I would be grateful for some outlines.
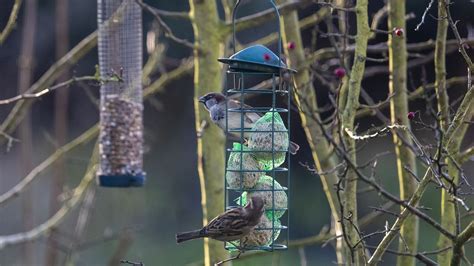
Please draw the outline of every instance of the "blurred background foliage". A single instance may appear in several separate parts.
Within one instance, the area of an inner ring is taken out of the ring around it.
[[[191,74],[168,85],[166,89],[145,102],[145,151],[144,164],[148,179],[145,187],[129,189],[97,188],[96,196],[85,231],[81,238],[83,245],[76,253],[75,265],[106,265],[116,250],[123,233],[128,229],[133,231],[130,248],[122,258],[143,262],[147,265],[181,265],[203,262],[202,239],[179,245],[175,244],[175,232],[200,227],[202,218],[198,177],[196,167],[196,136],[194,123],[193,84]],[[330,223],[330,211],[318,177],[305,170],[298,162],[312,163],[311,154],[297,114],[293,113],[292,138],[302,146],[301,151],[293,157],[290,199],[290,240],[314,235]],[[33,146],[31,153],[34,166],[57,149],[54,137],[54,97],[48,95],[35,103],[32,108]],[[34,80],[41,76],[55,61],[54,23],[54,0],[39,0],[35,51]],[[0,48],[0,100],[17,94],[18,57],[25,11],[21,9],[16,29]],[[74,85],[69,88],[68,140],[72,139],[98,121],[98,109],[81,86]],[[69,0],[69,46],[73,46],[97,28],[95,1]],[[32,212],[28,216],[34,226],[49,218],[49,198],[53,169],[48,169],[23,192],[31,195]],[[20,142],[10,151],[0,150],[0,193],[4,193],[22,179],[22,162],[19,157]],[[407,12],[413,12],[417,17],[408,21],[406,31],[408,44],[433,39],[436,34],[436,20],[429,16],[419,32],[414,29],[429,1],[407,1]],[[94,143],[90,143],[68,154],[65,161],[66,169],[64,179],[66,190],[75,187],[83,176]],[[22,208],[23,195],[0,207],[0,235],[24,231]],[[299,265],[300,257],[297,248],[233,262],[237,265]],[[398,194],[398,185],[394,153],[379,160],[378,171],[381,183],[391,192]],[[159,40],[167,46],[163,65],[168,71],[178,66],[181,59],[192,55],[192,51],[161,36]],[[331,265],[335,260],[333,247],[329,244],[325,246],[307,246],[305,252],[309,265]],[[56,239],[60,254],[58,265],[62,265],[66,259],[60,245],[68,245],[77,217],[77,207],[57,229]],[[456,1],[452,7],[453,17],[461,21],[459,27],[462,35],[467,36],[466,25],[473,23],[472,11],[474,7],[473,1]],[[364,79],[363,84],[376,101],[385,99],[388,92],[388,75],[384,74]],[[391,135],[373,140],[364,147],[359,156],[361,161],[366,161],[378,152],[393,151]],[[71,76],[93,75],[97,62],[97,50],[95,49],[71,68]],[[435,250],[438,235],[432,228],[420,221],[419,250]],[[22,244],[0,250],[0,265],[23,265]],[[428,213],[439,221],[440,190],[431,187],[422,199],[422,205],[431,208]],[[238,37],[244,43],[266,35],[275,29],[272,22],[241,32]],[[448,77],[464,75],[465,68],[458,53],[451,53],[447,58]],[[193,40],[191,24],[167,18],[166,21],[178,37]],[[182,11],[190,10],[186,0],[146,2],[163,10]],[[44,265],[47,242],[44,237],[34,241],[33,265]],[[360,194],[359,206],[379,206],[380,199],[374,192]],[[242,7],[239,16],[255,13],[268,7],[260,1],[253,1]],[[1,0],[0,5],[0,25],[6,24],[14,0]],[[415,89],[411,84],[419,85],[422,68],[415,68],[410,71],[409,89]],[[387,218],[391,221],[392,217],[383,216],[368,227],[367,232],[383,227]],[[359,131],[369,128],[376,120],[368,116],[359,123]],[[369,16],[384,5],[384,1],[370,1]],[[410,104],[410,110],[423,112],[424,104],[421,99]],[[152,28],[152,16],[144,14],[144,34]],[[300,17],[308,16],[317,10],[318,6],[311,6],[299,11]],[[312,35],[311,29],[302,31],[305,46],[310,46]],[[429,83],[434,81],[433,64],[427,64],[425,68]],[[0,105],[0,120],[5,119],[12,105]],[[448,92],[455,99],[465,91],[463,87],[454,87]],[[328,100],[323,91],[315,84],[321,106]],[[429,132],[415,131],[418,136],[428,142],[432,136]],[[387,254],[383,265],[393,265],[395,258]],[[328,39],[320,38],[318,48],[329,47]],[[93,95],[98,98],[98,86],[89,84]],[[464,171],[469,175],[474,171],[471,161]],[[387,37],[379,36],[370,43],[385,42]],[[368,240],[368,244],[375,244],[381,239],[377,236]],[[473,261],[473,252],[466,252]],[[224,14],[219,0],[220,14]],[[466,247],[472,251],[473,243]]]

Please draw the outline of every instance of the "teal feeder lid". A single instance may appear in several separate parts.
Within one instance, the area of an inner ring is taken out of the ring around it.
[[[274,73],[279,74],[281,70],[288,70],[292,72],[296,72],[295,70],[289,69],[285,63],[274,53],[269,49],[262,45],[255,45],[246,48],[236,53],[228,58],[219,58],[218,61],[229,65],[230,71],[241,72],[255,72]]]

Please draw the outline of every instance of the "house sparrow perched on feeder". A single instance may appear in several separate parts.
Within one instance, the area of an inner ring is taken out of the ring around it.
[[[200,97],[199,102],[203,103],[206,109],[210,114],[211,120],[223,130],[226,131],[226,97],[220,93],[213,92]],[[247,129],[253,128],[254,124],[261,118],[260,114],[253,112],[244,112],[243,127]],[[229,116],[227,123],[229,128],[236,129],[241,129],[241,112],[228,112]],[[238,100],[228,99],[227,102],[227,108],[233,109],[241,108],[241,104]],[[291,141],[289,142],[289,152],[294,155],[299,149],[299,145]],[[229,132],[229,135],[235,140],[240,140],[240,132]],[[247,141],[250,136],[251,132],[244,132],[244,137]],[[250,106],[243,103],[243,109],[248,109],[253,108]]]
[[[176,236],[177,243],[179,243],[193,239],[206,237],[221,241],[233,241],[241,239],[250,233],[259,222],[264,212],[264,201],[259,197],[256,196],[251,198],[248,204],[244,207],[239,207],[231,209],[218,216],[212,220],[205,226],[201,229],[188,232],[178,233]]]

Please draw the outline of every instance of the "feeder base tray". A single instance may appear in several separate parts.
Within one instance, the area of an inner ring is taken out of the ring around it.
[[[98,181],[100,186],[105,187],[140,187],[144,185],[146,178],[146,174],[144,173],[140,173],[142,174],[132,175],[98,175]]]

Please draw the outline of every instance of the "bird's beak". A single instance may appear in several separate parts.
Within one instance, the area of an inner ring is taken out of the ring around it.
[[[205,104],[206,101],[204,96],[202,96],[197,100],[200,102],[204,104]]]

